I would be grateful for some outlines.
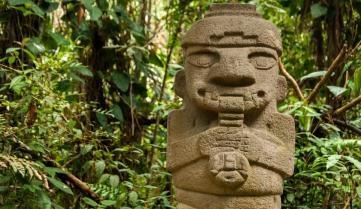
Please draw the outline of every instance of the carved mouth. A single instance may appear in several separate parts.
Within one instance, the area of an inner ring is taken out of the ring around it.
[[[205,108],[215,111],[220,112],[242,112],[250,110],[256,108],[260,108],[264,106],[268,103],[267,94],[264,90],[259,90],[255,92],[250,91],[239,93],[223,93],[219,94],[217,90],[207,90],[202,88],[197,91],[200,100]]]
[[[198,94],[200,97],[204,97],[206,92],[206,90],[204,89],[200,89],[198,90]]]
[[[242,93],[230,93],[218,94],[217,91],[207,91],[207,90],[202,88],[198,90],[198,96],[202,97],[206,97],[206,93],[207,94],[211,95],[212,100],[218,100],[219,95],[220,96],[229,97],[243,97],[245,101],[250,101],[256,94],[258,98],[262,98],[266,97],[267,93],[263,90],[260,90],[255,93],[248,92]]]
[[[235,93],[230,93],[220,94],[220,96],[239,97],[243,97],[245,101],[251,101],[253,97],[257,96],[256,95],[258,96],[256,97],[263,98],[266,96],[266,92],[262,90],[260,90],[255,93],[247,92],[239,94]]]

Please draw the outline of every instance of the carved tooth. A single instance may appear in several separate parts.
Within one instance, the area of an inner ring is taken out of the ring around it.
[[[244,114],[230,113],[221,113],[223,112],[219,113],[219,117],[222,119],[233,120],[238,120],[236,119],[243,120],[244,118]]]
[[[252,100],[256,100],[258,97],[256,93],[253,93],[252,96]]]
[[[256,107],[258,108],[263,106],[264,102],[264,100],[260,98],[256,98],[255,101]]]
[[[260,106],[265,106],[267,103],[265,99],[260,99]]]
[[[212,110],[217,110],[219,107],[219,101],[217,100],[212,100],[212,92],[208,91],[206,91],[204,96],[203,99],[203,103],[210,108],[214,109]]]
[[[208,91],[205,92],[205,98],[204,96],[205,100],[210,100],[211,98],[212,93]]]
[[[212,100],[218,100],[219,99],[219,95],[217,91],[213,91],[211,95]]]
[[[251,91],[250,93],[249,91],[245,93],[244,96],[244,100],[247,101],[251,101],[252,100],[252,96]]]
[[[219,171],[215,169],[213,169],[209,171],[215,175],[219,173]]]
[[[245,104],[245,109],[248,110],[252,108],[253,108],[254,104],[254,102],[252,101],[246,101]]]

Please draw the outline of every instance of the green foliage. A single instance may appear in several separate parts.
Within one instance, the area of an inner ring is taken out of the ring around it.
[[[361,206],[360,198],[361,178],[361,144],[359,140],[341,139],[321,139],[309,134],[299,134],[297,138],[303,140],[296,152],[296,168],[294,177],[287,181],[286,187],[285,204],[286,208],[293,208],[294,205],[303,205],[305,202],[304,208],[321,208],[325,201],[330,201],[335,203],[347,200],[354,199],[353,205],[356,209]]]
[[[313,18],[317,18],[323,16],[327,13],[327,7],[323,6],[319,3],[315,3],[317,4],[313,4],[311,7],[311,14]]]
[[[174,95],[173,79],[183,62],[180,37],[196,20],[200,19],[212,2],[227,2],[223,1],[166,1],[162,0],[142,1],[89,0],[75,1],[41,0],[0,0],[0,155],[0,209],[11,208],[54,208],[58,209],[65,208],[174,208],[175,202],[172,191],[171,176],[166,170],[165,150],[166,146],[166,118],[170,110],[180,107],[180,99]],[[357,1],[325,1],[257,0],[239,2],[255,3],[263,16],[276,24],[281,29],[284,51],[282,60],[287,70],[297,81],[306,98],[322,77],[344,43],[355,49],[353,54],[347,58],[322,88],[314,102],[308,103],[296,97],[294,91],[290,90],[287,99],[279,105],[279,110],[294,117],[296,122],[297,136],[295,175],[286,181],[282,208],[361,208],[361,146],[357,130],[361,128],[361,109],[356,106],[340,116],[331,115],[334,111],[361,94],[361,54],[356,45],[361,38],[360,27],[361,4]],[[71,174],[81,182],[81,186],[70,179]]]

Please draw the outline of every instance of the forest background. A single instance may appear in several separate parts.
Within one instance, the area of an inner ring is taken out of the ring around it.
[[[173,79],[176,72],[182,68],[183,59],[180,44],[181,37],[194,22],[201,19],[212,1],[172,0],[4,0],[0,1],[0,209],[22,208],[26,209],[97,208],[174,208],[175,203],[170,174],[165,170],[166,132],[166,119],[170,110],[181,107],[181,100],[174,94]],[[288,98],[279,105],[279,111],[295,117],[297,133],[295,161],[296,165],[294,176],[286,181],[283,197],[283,208],[321,209],[338,209],[361,208],[361,107],[361,53],[359,49],[361,37],[361,0],[253,0],[249,1],[232,1],[253,3],[264,17],[277,25],[282,35],[284,50],[280,63],[281,73],[287,77],[289,84]]]

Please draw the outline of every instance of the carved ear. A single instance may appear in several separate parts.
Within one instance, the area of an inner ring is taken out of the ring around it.
[[[277,87],[277,100],[278,102],[284,100],[286,98],[287,92],[287,82],[284,76],[278,76]]]
[[[181,70],[177,72],[175,76],[175,82],[174,87],[176,95],[181,96],[179,97],[184,98],[185,94],[185,84],[186,86],[185,74],[184,70]]]

